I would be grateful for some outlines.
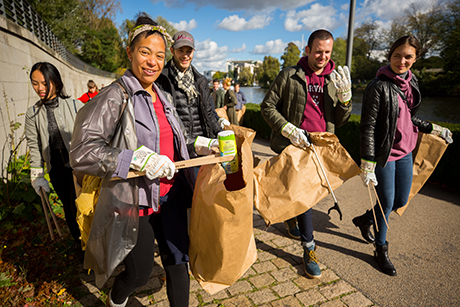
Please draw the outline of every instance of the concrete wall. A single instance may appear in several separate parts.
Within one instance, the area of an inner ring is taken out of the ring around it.
[[[32,33],[2,16],[0,16],[0,90],[1,94],[0,101],[0,155],[1,155],[3,151],[3,158],[0,156],[0,163],[9,157],[9,145],[5,146],[7,139],[10,139],[10,133],[9,122],[13,121],[22,123],[21,128],[14,133],[13,138],[17,144],[23,133],[24,119],[24,115],[28,107],[32,105],[38,101],[38,97],[31,86],[29,79],[29,72],[34,63],[42,61],[49,62],[56,66],[60,73],[67,93],[73,98],[77,98],[87,91],[87,81],[92,78],[100,88],[102,84],[107,85],[111,83],[113,79],[98,76],[76,69],[68,64],[63,60],[57,54],[38,39]],[[20,151],[22,153],[26,152],[26,142],[24,141]],[[4,162],[1,169],[5,168]]]

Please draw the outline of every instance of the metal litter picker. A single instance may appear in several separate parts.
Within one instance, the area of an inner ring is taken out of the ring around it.
[[[336,210],[339,214],[340,220],[342,220],[342,213],[337,200],[334,193],[332,188],[327,177],[326,173],[320,160],[314,145],[313,142],[310,141],[310,146],[315,155],[322,172],[325,179],[327,183],[329,190],[333,197],[334,201],[334,206],[328,209],[328,215],[330,215],[330,213],[332,210]],[[307,138],[309,137],[309,136],[308,132],[305,131]]]

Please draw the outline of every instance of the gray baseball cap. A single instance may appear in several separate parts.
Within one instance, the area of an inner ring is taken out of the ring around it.
[[[179,31],[174,34],[173,38],[174,44],[171,46],[175,49],[177,49],[184,46],[188,46],[194,49],[195,49],[194,38],[189,32],[185,31]]]

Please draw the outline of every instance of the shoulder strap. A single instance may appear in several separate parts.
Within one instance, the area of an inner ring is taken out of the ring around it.
[[[114,81],[113,80],[112,84],[116,84],[122,89],[124,96],[125,101],[122,106],[122,110],[118,119],[118,121],[120,120],[123,114],[129,99],[129,95],[126,89],[120,80],[121,79],[118,79]]]

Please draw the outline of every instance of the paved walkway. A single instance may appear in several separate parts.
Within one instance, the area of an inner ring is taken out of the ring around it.
[[[414,199],[402,219],[395,215],[391,215],[388,239],[390,243],[390,256],[397,269],[398,276],[390,277],[380,272],[372,256],[374,248],[362,240],[358,229],[352,224],[351,219],[369,207],[369,199],[359,177],[354,177],[335,191],[344,216],[342,222],[334,210],[329,217],[326,210],[333,205],[332,197],[328,196],[315,206],[313,211],[314,231],[322,273],[321,279],[307,279],[302,268],[302,249],[299,241],[290,239],[283,224],[275,224],[266,230],[262,218],[254,210],[254,232],[259,253],[257,261],[240,280],[230,287],[212,296],[203,291],[195,280],[191,280],[190,306],[270,306],[274,307],[283,306],[359,307],[372,306],[457,306],[460,301],[460,260],[460,198],[458,193],[427,185]],[[149,283],[129,298],[128,306],[169,306],[166,294],[163,268],[159,265],[154,268]],[[94,285],[94,277],[82,274],[82,285],[81,291],[86,294],[79,302],[84,306],[102,306],[114,277],[101,292]],[[256,139],[252,150],[263,161],[273,155],[266,140]],[[156,256],[156,262],[160,265],[160,259]]]

